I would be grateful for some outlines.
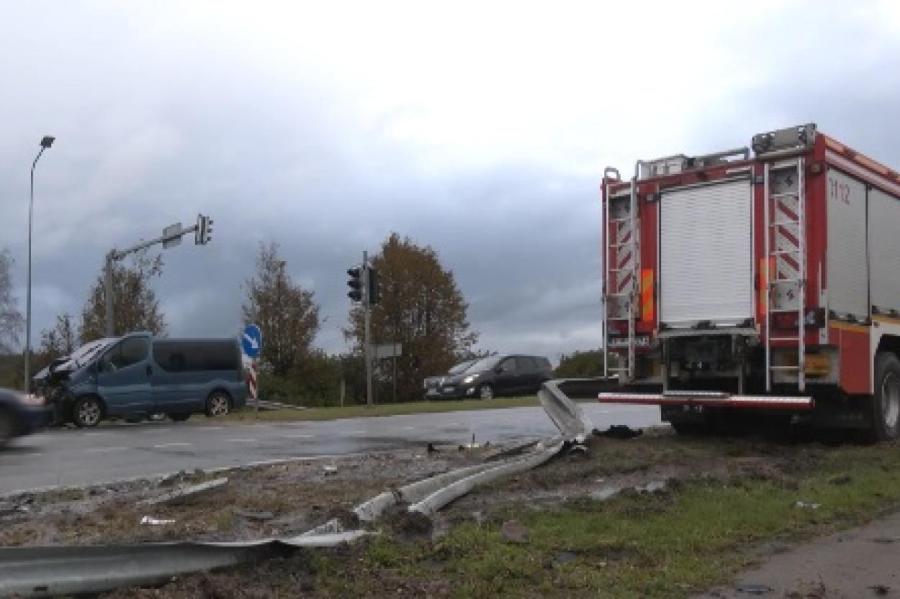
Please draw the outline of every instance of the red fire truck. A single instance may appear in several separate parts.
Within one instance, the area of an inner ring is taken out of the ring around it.
[[[600,393],[600,402],[661,405],[662,417],[680,431],[692,431],[715,422],[745,419],[748,410],[826,425],[865,429],[877,440],[900,437],[900,174],[826,135],[810,124],[754,135],[751,146],[697,157],[678,155],[637,163],[630,179],[623,178],[615,168],[606,169],[602,184],[605,348],[619,359],[607,362],[620,383],[614,392]]]

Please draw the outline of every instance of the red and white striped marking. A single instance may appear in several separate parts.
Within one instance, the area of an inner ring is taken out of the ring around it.
[[[250,401],[251,400],[255,402],[258,400],[257,366],[257,362],[255,359],[250,361],[250,368],[247,381]]]

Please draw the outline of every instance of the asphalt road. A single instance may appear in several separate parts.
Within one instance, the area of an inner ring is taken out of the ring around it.
[[[551,436],[558,432],[540,407],[527,407],[492,410],[346,419],[317,422],[238,424],[218,424],[199,415],[184,423],[113,424],[90,430],[66,429],[40,433],[16,440],[11,446],[0,451],[0,496],[22,491],[93,484],[160,475],[186,470],[224,468],[292,458],[337,455],[425,446],[429,442],[436,444],[464,444],[472,441],[497,443]],[[621,423],[636,428],[660,424],[658,407],[581,405],[598,429]]]

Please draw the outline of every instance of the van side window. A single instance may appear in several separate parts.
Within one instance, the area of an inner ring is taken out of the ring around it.
[[[164,370],[168,372],[230,371],[240,369],[240,359],[236,343],[231,341],[157,341],[153,345],[153,353],[154,361]]]
[[[103,369],[107,371],[112,371],[121,369],[143,361],[147,358],[149,340],[144,337],[126,338],[103,357],[102,363]]]
[[[516,367],[515,358],[508,358],[502,361],[500,365],[502,372],[507,373],[512,373],[516,372]]]

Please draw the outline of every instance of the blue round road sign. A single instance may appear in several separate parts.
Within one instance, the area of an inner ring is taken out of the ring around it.
[[[262,345],[262,337],[260,328],[254,324],[249,324],[244,329],[241,340],[241,345],[244,353],[250,358],[257,358],[260,353]]]

